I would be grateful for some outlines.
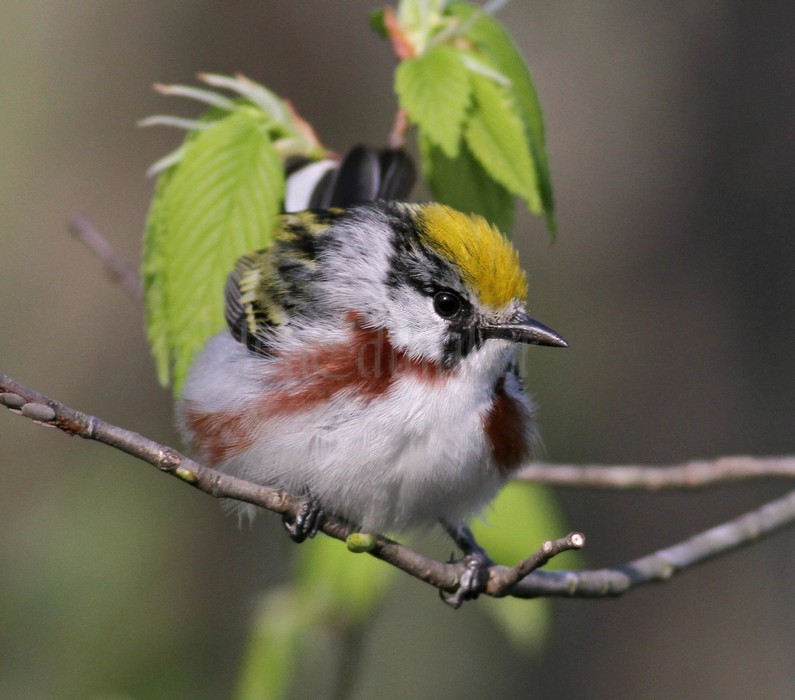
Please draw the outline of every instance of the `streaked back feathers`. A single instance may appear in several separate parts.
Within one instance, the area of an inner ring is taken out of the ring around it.
[[[267,354],[267,338],[273,329],[287,323],[292,312],[301,311],[302,302],[308,301],[311,295],[311,281],[316,268],[318,251],[322,247],[324,236],[344,213],[340,208],[317,211],[307,211],[281,215],[274,235],[274,241],[269,247],[241,257],[227,280],[225,294],[226,306],[225,313],[227,323],[234,337],[260,354]]]

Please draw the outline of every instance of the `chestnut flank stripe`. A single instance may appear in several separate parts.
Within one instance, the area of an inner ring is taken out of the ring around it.
[[[256,425],[261,422],[307,410],[329,402],[336,395],[347,391],[351,396],[371,400],[387,393],[398,376],[402,374],[411,374],[424,381],[437,382],[446,371],[437,364],[411,359],[403,352],[394,349],[385,330],[366,329],[353,318],[351,343],[321,346],[310,351],[268,361],[279,364],[279,373],[274,376],[270,369],[268,373],[275,385],[288,387],[264,392],[259,404],[236,411],[203,412],[190,408],[185,411],[187,425],[193,435],[194,445],[212,465],[240,453],[253,444]]]
[[[505,379],[503,375],[496,383],[494,400],[487,413],[484,420],[485,432],[494,456],[495,463],[500,473],[507,476],[531,456],[532,445],[526,429],[531,419],[528,409],[522,402],[509,395],[505,389]]]

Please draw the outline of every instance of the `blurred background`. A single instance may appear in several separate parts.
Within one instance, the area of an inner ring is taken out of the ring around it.
[[[795,84],[795,4],[700,0],[646,3],[512,2],[500,13],[529,62],[545,109],[559,224],[558,241],[550,245],[541,221],[522,215],[514,234],[531,277],[531,310],[570,339],[569,351],[533,351],[527,380],[539,403],[546,455],[550,461],[659,464],[732,453],[775,454],[795,452]],[[77,408],[175,445],[169,393],[158,386],[144,337],[141,310],[105,277],[97,260],[65,232],[71,216],[87,213],[126,258],[136,262],[152,186],[144,170],[177,144],[178,134],[165,129],[138,130],[135,121],[156,112],[196,114],[194,106],[153,93],[153,82],[193,82],[197,71],[242,72],[291,98],[327,144],[340,152],[360,141],[383,145],[393,117],[391,49],[367,27],[367,13],[378,4],[359,0],[278,2],[34,0],[0,3],[0,370]],[[259,592],[290,577],[285,568],[291,546],[274,517],[262,516],[249,531],[223,515],[215,501],[121,454],[2,413],[0,417],[0,697],[20,698],[225,698],[232,694]],[[403,575],[367,633],[355,698],[584,697],[788,698],[795,695],[795,547],[791,530],[661,585],[608,601],[555,601],[547,643],[534,656],[514,651],[474,603],[453,614],[431,589]],[[587,563],[594,567],[621,563],[740,513],[788,490],[784,483],[763,483],[689,494],[635,495],[560,490],[557,496],[569,525],[588,535]]]

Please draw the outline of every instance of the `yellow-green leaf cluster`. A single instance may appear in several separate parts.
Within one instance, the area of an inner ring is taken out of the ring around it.
[[[472,91],[472,81],[456,49],[448,45],[440,45],[415,59],[404,61],[397,68],[395,80],[396,89],[401,101],[401,106],[407,110],[413,122],[422,126],[424,135],[442,150],[445,155],[452,158],[457,156],[460,148],[462,128],[471,103]],[[444,86],[443,90],[438,89],[440,85]]]
[[[403,0],[398,7],[398,18],[402,20],[402,41],[411,43],[416,55],[403,61],[396,71],[395,88],[400,104],[419,133],[422,170],[437,200],[459,208],[481,214],[507,230],[512,222],[515,199],[521,199],[532,212],[545,216],[551,235],[555,229],[551,183],[547,158],[542,114],[528,69],[509,36],[498,22],[476,5],[467,2],[419,4],[416,0]],[[449,174],[461,171],[463,176],[451,179]]]
[[[184,127],[190,131],[179,148],[153,167],[160,172],[149,214],[144,241],[143,271],[148,335],[162,384],[172,383],[177,396],[196,352],[202,348],[207,339],[223,327],[223,290],[226,277],[240,255],[269,244],[275,216],[280,212],[284,193],[284,159],[293,154],[317,157],[322,151],[297,121],[284,102],[265,88],[242,77],[206,75],[201,78],[210,85],[238,93],[233,99],[205,89],[182,86],[159,86],[160,91],[198,100],[211,107],[196,121],[167,117],[152,117],[144,123]]]

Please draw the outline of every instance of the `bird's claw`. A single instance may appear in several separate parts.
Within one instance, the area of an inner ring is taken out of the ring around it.
[[[478,552],[474,552],[467,555],[456,563],[463,564],[465,568],[459,578],[458,587],[454,593],[440,591],[440,596],[444,602],[457,610],[465,601],[476,599],[480,593],[485,592],[489,579],[489,569],[491,562],[488,557]]]
[[[282,515],[282,522],[290,537],[295,543],[300,543],[309,538],[313,538],[317,533],[322,523],[323,517],[323,512],[319,503],[310,496],[303,501],[297,514],[293,518],[287,514]]]

